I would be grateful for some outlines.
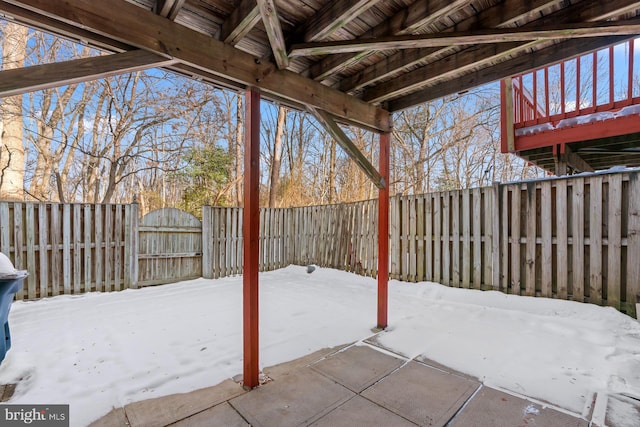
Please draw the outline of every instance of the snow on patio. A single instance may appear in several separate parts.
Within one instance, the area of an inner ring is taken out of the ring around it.
[[[10,403],[70,403],[72,425],[84,425],[116,407],[135,401],[210,386],[242,372],[242,277],[233,277],[215,280],[196,280],[137,290],[58,297],[32,302],[14,302],[10,315],[13,345],[0,369],[0,384],[20,382]],[[377,337],[379,343],[409,357],[423,356],[476,377],[488,385],[538,399],[587,416],[596,393],[622,393],[640,397],[640,323],[610,308],[572,302],[449,288],[431,283],[412,284],[390,281],[390,328]],[[376,317],[376,280],[329,269],[319,269],[308,275],[305,267],[292,266],[260,275],[261,321],[261,366],[268,366],[294,359],[322,348],[370,338]]]

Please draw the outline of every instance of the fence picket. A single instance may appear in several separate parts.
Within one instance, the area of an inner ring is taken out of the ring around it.
[[[520,185],[516,185],[511,193],[511,272],[510,289],[512,294],[520,295],[521,289],[521,275],[520,238],[521,216],[521,190]]]
[[[541,185],[541,204],[540,202],[541,215],[541,296],[551,298],[553,290],[552,287],[553,258],[552,231],[552,205],[551,201],[552,193],[551,181],[544,181]]]
[[[481,195],[481,188],[474,188],[472,192],[473,201],[471,215],[473,222],[472,232],[473,234],[473,261],[472,265],[473,271],[472,273],[473,289],[482,289],[482,279],[481,279],[483,271],[482,266],[482,246],[481,242],[482,238],[481,236],[482,232],[481,226],[482,222]]]
[[[559,299],[567,299],[568,295],[568,238],[567,215],[567,181],[563,179],[556,182],[556,243],[557,287],[556,294]]]
[[[48,296],[49,276],[49,262],[48,237],[49,226],[47,214],[47,205],[44,203],[38,203],[38,232],[39,272],[39,288],[38,297],[42,298]]]
[[[572,191],[572,207],[571,211],[572,219],[572,288],[573,299],[580,302],[584,302],[584,181],[581,177],[573,180]]]
[[[607,304],[618,309],[621,309],[621,275],[622,253],[621,249],[622,219],[622,200],[623,196],[622,179],[621,175],[617,174],[609,176],[608,183],[608,222],[607,237],[608,241],[607,250],[608,254],[607,265]]]
[[[602,226],[603,221],[602,214],[602,192],[603,180],[601,176],[595,176],[590,179],[590,191],[589,240],[589,302],[601,305],[602,301]]]
[[[531,182],[526,184],[526,243],[525,250],[526,254],[525,267],[525,295],[530,296],[535,296],[536,288],[536,241],[537,237],[536,224],[537,218],[536,195],[536,187],[535,183]]]

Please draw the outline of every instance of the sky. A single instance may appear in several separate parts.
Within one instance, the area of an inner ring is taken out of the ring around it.
[[[9,318],[13,344],[0,368],[0,384],[19,383],[11,403],[70,403],[71,426],[82,426],[116,408],[135,401],[212,386],[242,372],[242,277],[238,276],[212,280],[198,279],[179,283],[118,292],[60,296],[32,302],[13,302]],[[389,328],[376,337],[380,344],[405,357],[423,356],[480,379],[485,384],[581,416],[587,416],[595,399],[594,420],[603,420],[608,396],[621,393],[640,399],[640,323],[614,309],[566,301],[451,288],[432,283],[407,283],[390,281]],[[376,280],[321,267],[307,275],[305,267],[291,266],[260,275],[260,367],[270,366],[306,355],[322,348],[361,341],[371,337],[376,320]],[[624,426],[637,426],[640,420],[628,419],[629,408],[619,404],[615,411]]]

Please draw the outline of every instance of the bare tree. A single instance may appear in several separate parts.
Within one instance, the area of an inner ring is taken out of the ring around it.
[[[21,95],[3,98],[0,104],[0,198],[19,200],[24,197],[25,152],[23,140],[22,99]],[[16,24],[7,22],[2,29],[3,36],[2,51],[2,63],[3,69],[13,69],[23,67],[25,62],[28,32],[27,28]]]

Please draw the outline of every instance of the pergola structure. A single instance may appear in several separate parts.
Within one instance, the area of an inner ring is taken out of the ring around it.
[[[158,66],[223,87],[246,92],[244,235],[244,387],[258,386],[258,252],[259,101],[261,97],[312,113],[379,188],[379,236],[388,236],[388,197],[389,152],[391,113],[633,37],[640,33],[640,2],[623,0],[192,0],[0,0],[0,16],[101,49],[107,55],[0,72],[0,93],[1,97]],[[377,170],[341,129],[339,123],[353,125],[380,133],[380,165]],[[388,239],[379,238],[378,327],[387,326]]]

